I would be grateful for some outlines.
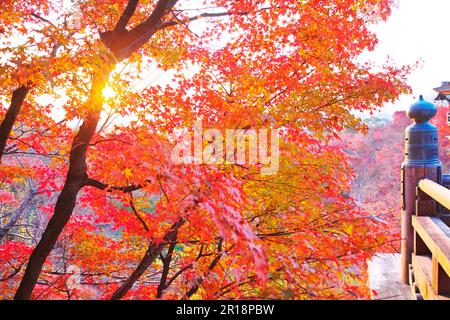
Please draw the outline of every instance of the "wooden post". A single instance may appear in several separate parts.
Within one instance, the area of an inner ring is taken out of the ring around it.
[[[433,257],[432,260],[432,287],[434,291],[437,295],[450,295],[450,278],[446,273],[435,257]]]
[[[425,101],[421,95],[419,101],[412,105],[408,111],[408,117],[414,121],[414,124],[408,127],[405,134],[406,145],[405,152],[405,161],[402,166],[401,174],[402,192],[402,212],[401,225],[402,240],[401,244],[402,262],[402,280],[405,284],[409,284],[409,271],[414,249],[414,240],[415,236],[411,221],[413,215],[423,215],[434,214],[434,211],[425,213],[424,209],[428,210],[433,207],[432,202],[425,198],[426,202],[417,204],[417,188],[419,181],[426,178],[436,182],[441,183],[442,177],[442,165],[439,158],[438,141],[438,133],[437,128],[428,122],[436,115],[437,109],[435,104]]]

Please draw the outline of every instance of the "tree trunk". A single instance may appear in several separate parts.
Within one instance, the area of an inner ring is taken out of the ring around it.
[[[7,141],[9,137],[18,115],[23,104],[25,98],[29,90],[30,89],[23,85],[14,90],[12,97],[10,106],[0,126],[0,163],[3,156],[4,150],[5,150]]]
[[[104,75],[97,75],[93,82],[89,101],[87,106],[90,110],[73,141],[70,156],[69,168],[66,180],[62,191],[59,196],[55,206],[54,214],[50,220],[38,244],[32,253],[28,262],[26,270],[15,296],[14,300],[26,300],[30,299],[33,290],[38,280],[41,271],[46,259],[50,253],[72,214],[75,206],[78,193],[85,184],[88,178],[86,167],[86,153],[91,139],[95,132],[99,119],[102,108],[103,100],[101,93],[106,84],[111,68]]]
[[[70,155],[69,170],[63,189],[57,200],[54,214],[42,236],[40,241],[31,255],[24,275],[15,296],[15,300],[29,300],[45,261],[51,251],[63,229],[71,216],[75,206],[78,193],[88,180],[86,168],[86,152],[99,120],[103,102],[102,91],[108,80],[109,75],[118,60],[123,60],[139,49],[157,32],[162,24],[162,18],[179,0],[159,0],[150,17],[134,29],[139,29],[137,33],[132,31],[122,34],[108,32],[101,34],[101,38],[107,48],[115,54],[115,60],[105,61],[105,65],[101,66],[103,71],[96,74],[93,80],[89,101],[86,106],[90,110],[73,142]],[[141,276],[162,250],[165,245],[155,244],[149,250],[140,265],[120,289],[113,295],[120,299],[129,290],[137,279]],[[127,25],[139,1],[129,0],[120,24],[118,24],[118,30],[123,29],[123,25]],[[172,235],[173,227],[178,225],[177,230],[185,221],[180,219],[165,236]],[[118,51],[125,51],[125,56],[118,55]],[[107,38],[116,40],[112,45]],[[130,35],[130,39],[124,39]]]

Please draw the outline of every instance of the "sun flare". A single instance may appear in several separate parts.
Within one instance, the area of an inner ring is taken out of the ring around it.
[[[110,99],[114,98],[117,94],[117,92],[112,88],[108,85],[102,90],[102,94],[105,99]]]

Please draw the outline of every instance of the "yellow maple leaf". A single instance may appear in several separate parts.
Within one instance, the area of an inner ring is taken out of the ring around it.
[[[127,168],[124,170],[124,174],[127,179],[131,177],[132,176],[132,172],[131,169]]]

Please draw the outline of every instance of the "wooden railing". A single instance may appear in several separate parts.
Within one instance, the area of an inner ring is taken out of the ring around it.
[[[427,179],[422,179],[418,184],[417,191],[416,210],[416,215],[412,216],[412,225],[414,233],[414,239],[412,259],[412,263],[410,267],[409,280],[414,297],[418,299],[433,300],[445,300],[450,299],[450,230],[446,216],[441,213],[446,209],[450,211],[450,190],[435,182]]]
[[[411,285],[414,298],[437,300],[450,299],[450,230],[449,226],[450,222],[450,188],[450,175],[442,174],[443,167],[440,157],[438,128],[429,122],[437,114],[437,108],[433,103],[425,101],[421,95],[419,100],[410,107],[407,113],[414,123],[405,130],[405,160],[402,166],[401,184],[402,208],[401,276],[403,283]]]

